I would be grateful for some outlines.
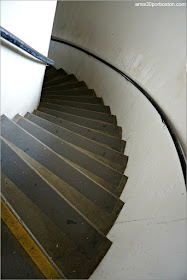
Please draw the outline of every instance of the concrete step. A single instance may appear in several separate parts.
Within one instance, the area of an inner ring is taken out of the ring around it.
[[[71,165],[93,181],[107,190],[111,193],[116,197],[119,198],[126,184],[128,178],[124,175],[123,174],[122,179],[119,186],[117,187],[108,182],[97,176],[91,172],[81,167],[81,166],[74,163],[70,161],[66,160],[66,162],[70,163]]]
[[[44,96],[43,96],[41,100],[41,102],[53,103],[54,104],[61,105],[65,106],[78,108],[87,110],[99,112],[106,113],[110,114],[110,108],[109,106],[105,106],[102,104],[98,104],[82,103],[79,101],[80,102],[71,101],[56,99]]]
[[[29,255],[23,248],[16,237],[13,234],[4,222],[1,219],[1,275],[2,279],[45,279],[45,277],[41,272]]]
[[[46,76],[56,71],[57,69],[55,67],[51,66],[46,66],[45,75]]]
[[[3,184],[3,195],[5,199],[11,206],[14,212],[21,221],[25,228],[36,241],[48,257],[48,258],[58,269],[61,273],[62,277],[79,279],[82,278],[88,278],[98,264],[109,249],[111,242],[99,231],[78,211],[61,195],[47,182],[27,163],[16,154],[14,150],[6,143],[2,141],[2,146],[3,150],[2,157],[2,171],[8,178]],[[19,176],[20,170],[22,171],[22,177]],[[90,267],[85,270],[85,264]]]
[[[62,100],[66,101],[75,102],[85,103],[92,104],[97,104],[104,105],[103,100],[104,99],[93,96],[75,96],[59,95],[54,95],[46,94],[42,96],[43,98],[54,99]]]
[[[27,118],[34,123],[52,133],[53,134],[69,143],[70,143],[91,153],[101,161],[115,169],[121,172],[123,172],[127,162],[127,157],[122,154],[115,151],[97,142],[83,136],[65,128],[61,125],[56,124],[38,116],[33,114],[29,113],[25,115],[25,118]],[[65,120],[66,127],[68,127],[68,124]],[[121,149],[121,144],[119,140],[120,147]],[[112,139],[116,140],[116,137]],[[103,137],[105,137],[104,134]]]
[[[117,123],[116,118],[115,116],[105,113],[101,112],[97,112],[84,109],[77,108],[68,106],[61,105],[45,102],[41,101],[39,107],[39,108],[42,107],[52,109],[61,112],[71,114],[75,116],[83,117],[89,119],[104,122],[104,123],[115,124]]]
[[[62,69],[57,69],[59,70],[54,71],[51,73],[47,74],[44,78],[44,82],[48,81],[53,79],[53,78],[66,76],[68,74]]]
[[[107,190],[93,181],[82,173],[76,169],[69,163],[53,151],[47,146],[42,143],[28,133],[15,123],[3,115],[1,118],[2,129],[1,130],[1,135],[6,139],[11,142],[26,153],[45,167],[68,184],[70,185],[78,191],[83,195],[92,201],[98,206],[105,211],[109,213],[112,213],[118,202],[118,198],[111,193]]]
[[[57,95],[60,97],[61,96],[76,97],[80,97],[85,96],[85,97],[89,96],[93,96],[96,97],[96,95],[93,89],[92,89],[82,88],[84,89],[80,89],[64,90],[56,90],[55,92],[55,90],[47,92],[42,91],[42,96],[52,96],[50,97]]]
[[[119,186],[122,179],[122,173],[118,172],[118,171],[113,169],[109,166],[91,156],[87,153],[82,151],[76,147],[58,137],[46,130],[37,125],[25,118],[20,116],[16,118],[16,123],[25,130],[35,137],[54,151],[59,155],[68,160],[91,172],[100,178],[113,185],[117,187]]]
[[[43,88],[45,88],[59,85],[64,84],[71,82],[71,83],[75,82],[79,82],[78,81],[74,75],[72,73],[71,75],[67,75],[63,77],[58,78],[48,81],[44,82]]]
[[[83,127],[87,129],[88,133],[90,128],[90,134],[92,131],[93,130],[97,132],[102,133],[111,137],[116,138],[121,140],[121,131],[120,127],[116,126],[117,125],[102,122],[85,118],[62,112],[45,107],[39,107],[37,111],[37,115],[38,114],[41,112],[51,115],[58,118],[62,120],[65,120]],[[94,135],[92,139],[93,140],[95,140],[96,139]]]
[[[75,207],[74,208],[90,221],[94,226],[96,228],[104,234],[107,234],[114,223],[120,211],[124,204],[120,199],[118,202],[112,213],[108,213],[96,205],[96,204],[76,190],[53,173],[35,160],[26,153],[11,143],[6,140],[11,147],[18,155],[22,159],[27,163],[47,182],[62,196],[71,204]]]
[[[54,86],[50,88],[45,88],[41,91],[45,93],[52,91],[56,91],[69,90],[73,89],[86,88],[87,90],[87,87],[85,83],[86,82],[81,81],[80,82],[76,82],[71,84],[64,85]]]

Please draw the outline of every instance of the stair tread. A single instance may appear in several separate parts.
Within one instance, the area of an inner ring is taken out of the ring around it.
[[[34,241],[48,260],[63,279],[88,279],[99,264],[109,249],[112,243],[106,236],[116,220],[125,203],[119,199],[128,179],[124,174],[128,159],[124,152],[126,143],[122,138],[122,128],[117,126],[116,116],[112,115],[109,106],[105,106],[102,98],[97,97],[93,89],[89,89],[84,81],[78,81],[75,75],[66,73],[62,68],[57,70],[52,66],[46,67],[40,103],[38,109],[32,113],[28,113],[23,117],[17,114],[12,121],[4,115],[0,116],[1,128],[0,138],[2,155],[1,166],[2,200],[16,217],[22,226]]]
[[[65,76],[68,74],[61,68],[57,70],[56,70],[51,73],[47,74],[44,78],[44,81],[50,80],[58,76],[58,77],[62,76],[60,77]]]
[[[100,122],[116,124],[116,117],[112,115],[106,113],[93,111],[88,110],[74,107],[55,104],[41,101],[39,107],[44,107],[48,108],[65,113],[67,113],[82,117],[93,120],[102,121]]]
[[[86,153],[84,153],[74,146],[46,130],[45,129],[22,117],[21,117],[15,122],[25,130],[35,137],[54,151],[59,155],[68,160],[80,166],[99,177],[109,182],[115,186],[118,187],[120,183],[122,178],[122,174],[116,170],[106,165],[102,162],[92,157]]]
[[[91,241],[92,238],[90,234],[92,229],[96,238],[99,237],[98,243],[100,243],[100,239],[103,239],[104,236],[100,233],[77,211],[72,206],[64,197],[60,196],[58,192],[53,189],[44,179],[21,158],[18,155],[6,142],[2,140],[1,142],[3,150],[2,155],[7,159],[2,162],[2,172],[20,188],[30,199],[60,227],[68,235],[81,246],[85,253],[89,256],[93,256],[96,247],[92,246]],[[79,230],[80,230],[81,234],[77,234],[79,233],[71,230],[66,221],[69,215],[70,220],[76,221],[82,224],[83,223]],[[22,171],[22,178],[16,175],[20,168]],[[85,242],[86,237],[90,236],[90,240]],[[45,195],[45,200],[40,198]],[[66,213],[67,216],[61,214]]]
[[[86,88],[88,87],[86,86],[85,82],[81,81],[79,82],[75,82],[71,84],[63,85],[56,86],[49,88],[44,89],[46,88],[44,88],[42,92],[46,92],[46,93],[51,91],[55,91],[59,90],[58,91],[71,89]]]
[[[113,185],[109,182],[99,177],[98,176],[77,164],[68,160],[65,160],[68,162],[75,168],[88,177],[93,181],[107,190],[111,193],[117,198],[119,198],[124,188],[126,183],[125,184],[124,176],[125,176],[126,180],[128,178],[124,175],[123,175],[120,183],[118,187],[117,187]],[[113,211],[112,214],[114,211],[113,209]]]
[[[101,112],[105,113],[109,113],[110,115],[110,109],[109,107],[102,104],[88,104],[90,103],[72,101],[56,99],[44,96],[43,98],[42,96],[41,102],[53,103],[54,104],[67,106],[72,107],[88,110],[93,111]]]
[[[61,195],[74,206],[75,210],[76,209],[93,224],[95,228],[96,228],[104,234],[106,235],[109,231],[116,219],[120,211],[124,204],[120,199],[118,202],[112,213],[108,213],[100,208],[95,203],[88,199],[83,195],[75,189],[61,179],[53,173],[31,157],[26,153],[11,143],[7,141],[10,146],[19,156],[21,158],[27,163],[42,177]]]
[[[60,85],[71,81],[72,82],[78,82],[78,81],[74,75],[72,73],[71,75],[67,75],[62,77],[58,77],[58,78],[52,80],[44,82],[43,88],[52,87],[50,86]]]
[[[42,96],[50,95],[51,96],[55,95],[64,96],[92,96],[96,97],[96,95],[93,89],[83,88],[80,89],[71,89],[67,90],[69,89],[60,90],[46,91],[47,92],[43,91],[42,92]]]
[[[100,98],[93,96],[75,96],[59,95],[50,95],[46,94],[41,97],[43,98],[56,99],[60,100],[76,102],[91,104],[99,104],[103,105],[103,101],[102,98]]]
[[[79,171],[74,168],[61,157],[42,143],[25,131],[20,127],[16,124],[4,116],[3,115],[2,121],[2,128],[1,132],[2,136],[11,142],[48,169],[67,183],[76,189],[100,207],[107,212],[111,213],[115,207],[117,202],[117,198],[111,193],[99,185],[94,182]],[[73,174],[73,176],[69,176],[69,174]]]
[[[36,264],[32,259],[28,253],[23,247],[20,243],[23,239],[18,241],[17,237],[12,233],[15,232],[15,227],[11,227],[13,218],[12,217],[7,221],[7,211],[9,211],[5,203],[1,202],[1,240],[1,279],[47,279],[44,275],[45,273],[43,274]],[[19,232],[18,235],[19,237]]]
[[[126,156],[122,155],[118,152],[114,151],[108,147],[104,146],[99,143],[92,140],[65,128],[59,125],[49,121],[36,115],[31,114],[27,114],[25,117],[29,119],[31,121],[42,127],[57,136],[72,144],[84,149],[89,152],[96,156],[100,156],[100,158],[107,160],[107,164],[109,164],[118,170],[122,171],[125,167],[126,161]],[[68,124],[65,126],[68,127]],[[116,140],[115,137],[114,140]]]
[[[117,125],[102,122],[97,120],[88,119],[83,117],[77,116],[63,112],[52,109],[45,107],[39,107],[37,111],[38,112],[42,112],[70,122],[81,126],[87,128],[91,130],[94,130],[104,134],[108,136],[116,138],[121,140],[119,134],[119,127],[115,126]]]
[[[31,191],[34,185],[32,179],[29,180],[30,176],[23,176],[23,181],[19,178],[15,179],[16,171],[19,172],[19,169],[13,166],[8,174],[9,178],[2,176],[2,191],[3,195],[16,213],[24,225],[26,230],[30,232],[45,251],[49,260],[52,260],[66,278],[83,279],[89,277],[106,253],[111,245],[111,242],[98,231],[77,211],[67,203],[65,199],[58,195],[47,182],[19,158],[14,156],[14,159],[26,174],[32,174],[32,177],[36,183],[41,187],[37,189],[37,193],[45,197],[41,204],[41,202],[37,195],[34,197]],[[56,198],[54,203],[51,198]],[[60,215],[65,212],[67,215]],[[50,195],[48,200],[47,194]],[[9,167],[10,169],[11,161]]]
[[[53,66],[46,66],[45,74],[46,76],[56,71],[57,69]]]

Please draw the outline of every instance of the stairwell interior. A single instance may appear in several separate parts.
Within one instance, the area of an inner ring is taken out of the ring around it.
[[[1,115],[2,181],[2,192],[3,200],[12,208],[22,221],[27,231],[31,233],[46,253],[48,259],[52,258],[62,277],[73,279],[85,279],[89,278],[112,244],[106,236],[116,219],[124,204],[119,198],[128,178],[123,174],[127,163],[127,156],[124,155],[125,143],[121,138],[121,128],[117,126],[116,116],[111,115],[109,106],[104,106],[102,98],[97,98],[94,90],[88,88],[84,82],[79,82],[73,74],[68,75],[64,70],[47,67],[43,86],[41,102],[37,110],[22,117],[17,114],[13,120]]]
[[[67,1],[52,1],[37,1],[37,6],[31,1],[2,1],[2,25],[28,43],[43,54],[47,55],[55,61],[55,67],[47,66],[2,40],[1,131],[1,181],[2,199],[1,203],[2,257],[1,261],[2,279],[116,279],[141,280],[186,279],[186,191],[179,160],[169,133],[157,112],[135,87],[108,67],[78,50],[50,40],[51,34],[86,49],[111,63],[126,73],[146,89],[159,104],[171,122],[176,133],[185,148],[185,82],[184,41],[185,36],[184,27],[185,15],[184,8],[135,8],[131,2]]]

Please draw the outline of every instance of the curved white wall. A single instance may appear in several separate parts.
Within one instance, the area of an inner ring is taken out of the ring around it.
[[[1,115],[4,114],[9,117],[12,118],[18,113],[23,116],[28,112],[33,112],[37,107],[39,103],[45,68],[46,68],[45,64],[36,59],[5,40],[1,38]],[[1,26],[9,31],[47,57],[56,6],[56,1],[1,1]]]
[[[130,157],[125,173],[129,178],[121,198],[126,203],[108,237],[113,241],[113,245],[93,275],[90,279],[141,280],[181,280],[187,278],[186,269],[186,192],[180,164],[172,141],[166,128],[155,110],[139,91],[112,70],[95,60],[77,50],[59,43],[51,42],[49,54],[56,62],[57,68],[61,67],[69,73],[74,73],[78,79],[85,81],[90,88],[94,88],[98,96],[102,96],[106,105],[111,107],[112,114],[117,115],[118,125],[123,127],[123,139],[127,141],[125,153]],[[87,49],[110,62],[129,75],[138,82],[151,94],[164,110],[171,121],[184,146],[186,134],[185,126],[186,122],[186,115],[185,40],[186,33],[185,24],[185,8],[134,8],[134,1],[122,2],[75,2],[58,2],[53,31],[53,35],[74,43]]]

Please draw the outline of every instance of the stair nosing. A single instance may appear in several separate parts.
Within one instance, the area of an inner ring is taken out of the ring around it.
[[[25,119],[27,123],[28,122],[31,123],[34,127],[38,127],[39,130],[44,132],[52,136],[53,138],[63,142],[68,146],[68,144],[71,149],[71,147],[81,153],[89,159],[95,162],[96,166],[97,164],[97,163],[104,167],[105,167],[112,172],[115,172],[116,176],[118,175],[121,178],[118,184],[118,185],[111,184],[110,182],[89,170],[75,162],[70,159],[66,158],[65,156],[61,155],[51,147],[50,147],[42,141],[29,132],[24,128],[16,121],[16,124],[33,136],[38,140],[45,145],[62,158],[63,158],[63,160],[67,162],[77,169],[80,170],[80,168],[84,170],[84,172],[82,171],[84,174],[97,184],[101,186],[105,189],[107,188],[100,182],[97,182],[100,181],[104,181],[106,185],[110,185],[117,189],[120,186],[122,178],[123,173],[104,163],[98,159],[92,156],[85,152],[84,152],[76,146],[62,139],[36,124],[25,118],[20,116],[19,120],[20,119]],[[94,176],[95,178],[96,176],[98,181],[96,181],[93,179]],[[111,190],[106,189],[111,193],[114,193],[110,191]],[[90,173],[90,175],[87,174],[86,173]],[[92,176],[92,179],[91,177],[89,177]]]
[[[113,120],[114,122],[114,123],[103,121],[105,120],[99,120],[91,118],[89,118],[77,115],[72,114],[68,112],[59,111],[60,112],[76,116],[86,118],[84,119],[88,119],[100,122],[109,124],[113,124],[117,126],[117,121],[115,116],[107,113],[100,112],[87,110],[79,108],[76,108],[77,109],[80,111],[93,112],[98,114],[102,114],[104,117],[104,115],[107,116],[108,116],[108,115],[113,117],[112,119],[115,119]],[[54,103],[44,102],[40,102],[40,104],[48,104],[53,105],[62,106],[64,105],[58,105]],[[76,107],[65,106],[69,108],[76,109],[74,108]],[[45,108],[49,108],[44,106],[43,106]],[[41,105],[38,107],[42,107]],[[59,110],[55,110],[57,111]]]
[[[51,88],[57,86],[62,86],[63,85],[76,83],[79,81],[75,78],[73,78],[71,79],[66,81],[62,81],[60,84],[52,85],[54,84],[50,85],[49,83],[56,82],[58,81],[58,79],[56,80],[48,81],[48,84],[46,81],[43,85],[43,90],[49,88]]]
[[[125,156],[124,157],[124,161],[126,156],[124,153],[123,153],[113,149],[112,148],[108,146],[103,144],[104,143],[97,142],[82,135],[72,131],[68,129],[57,124],[55,124],[52,122],[41,117],[36,115],[39,119],[43,119],[44,121],[48,122],[53,125],[55,125],[55,127],[57,127],[71,133],[83,138],[87,140],[91,143],[93,142],[94,143],[101,146],[102,147],[106,148],[110,151],[111,150],[112,152],[116,152],[117,154]],[[78,146],[75,144],[73,144],[69,142],[66,142],[80,149],[84,150],[88,153],[90,153],[94,155],[95,155],[94,153]],[[102,158],[107,161],[112,162],[112,161],[101,156],[96,154],[96,156],[98,156]],[[27,114],[31,115],[33,114],[27,113],[25,116],[25,118],[27,118]],[[116,164],[120,166],[120,163],[116,163]],[[28,118],[31,122],[33,121]],[[60,136],[59,138],[61,139]],[[33,123],[35,123],[34,121]]]
[[[75,101],[63,100],[65,102],[73,102],[78,104],[93,105],[93,106],[97,105],[98,107],[98,105],[102,107],[104,107],[111,108],[109,106],[97,103],[93,103],[81,102]],[[58,99],[52,98],[52,100],[61,101],[63,101],[61,100],[57,98]],[[44,99],[49,99],[51,98],[43,97],[42,96],[41,100]],[[91,97],[93,98],[92,95]],[[83,95],[82,97],[84,97]]]
[[[49,134],[54,137],[60,140],[73,147],[77,147],[75,149],[79,150],[79,147],[75,146],[77,145],[71,144],[72,143],[65,141],[67,140],[64,140],[50,132],[50,131],[47,130],[35,123],[26,118],[23,117],[19,115],[19,119],[27,119],[25,120],[31,123],[35,126],[36,126],[42,130],[44,130]],[[17,120],[14,122],[18,124],[16,125],[20,125],[17,123]],[[101,163],[103,163],[98,160],[95,160]],[[109,167],[113,170],[116,170],[114,169],[111,167]],[[90,157],[94,159],[91,155]],[[25,130],[24,127],[23,129]],[[39,141],[41,142],[40,139]],[[120,171],[119,173],[121,174]]]
[[[9,121],[11,121],[12,122],[22,130],[26,132],[30,137],[34,138],[34,140],[38,142],[44,146],[46,147],[44,148],[51,150],[49,151],[53,153],[57,156],[61,158],[75,169],[86,177],[90,180],[93,181],[90,177],[76,168],[63,157],[57,153],[48,146],[42,142],[34,136],[21,127],[16,123],[9,119]],[[105,191],[115,198],[116,199],[118,200],[119,198],[112,193],[108,190],[103,187],[103,186],[99,184],[94,181],[94,183],[95,183]],[[2,138],[11,143],[17,147],[17,145],[16,145],[9,140],[4,137],[5,136],[0,135],[0,138]]]
[[[117,136],[115,137],[115,135],[110,133],[106,133],[106,132],[90,128],[88,129],[95,131],[99,133],[101,133],[108,136],[115,138],[119,139],[121,138]],[[85,128],[89,128],[87,127],[73,122],[66,120],[69,122],[80,126]],[[92,119],[86,118],[81,116],[77,116],[84,119],[93,121]],[[75,115],[71,114],[63,112],[62,113],[69,115],[73,115],[71,116],[78,117]],[[56,112],[61,112],[53,109],[48,108],[46,108],[51,110],[52,110]],[[39,111],[44,113],[46,112],[40,111],[40,108],[39,106],[38,109],[35,111]],[[104,124],[110,125],[114,125],[115,126],[114,124],[106,123],[104,121]],[[55,117],[59,119],[60,119],[60,118],[50,114],[46,113],[47,114]],[[94,120],[95,121],[100,122],[98,123],[103,123],[103,122],[96,120]],[[47,107],[40,107],[43,108],[44,108],[44,109]],[[120,127],[118,126],[117,126],[118,128]]]

